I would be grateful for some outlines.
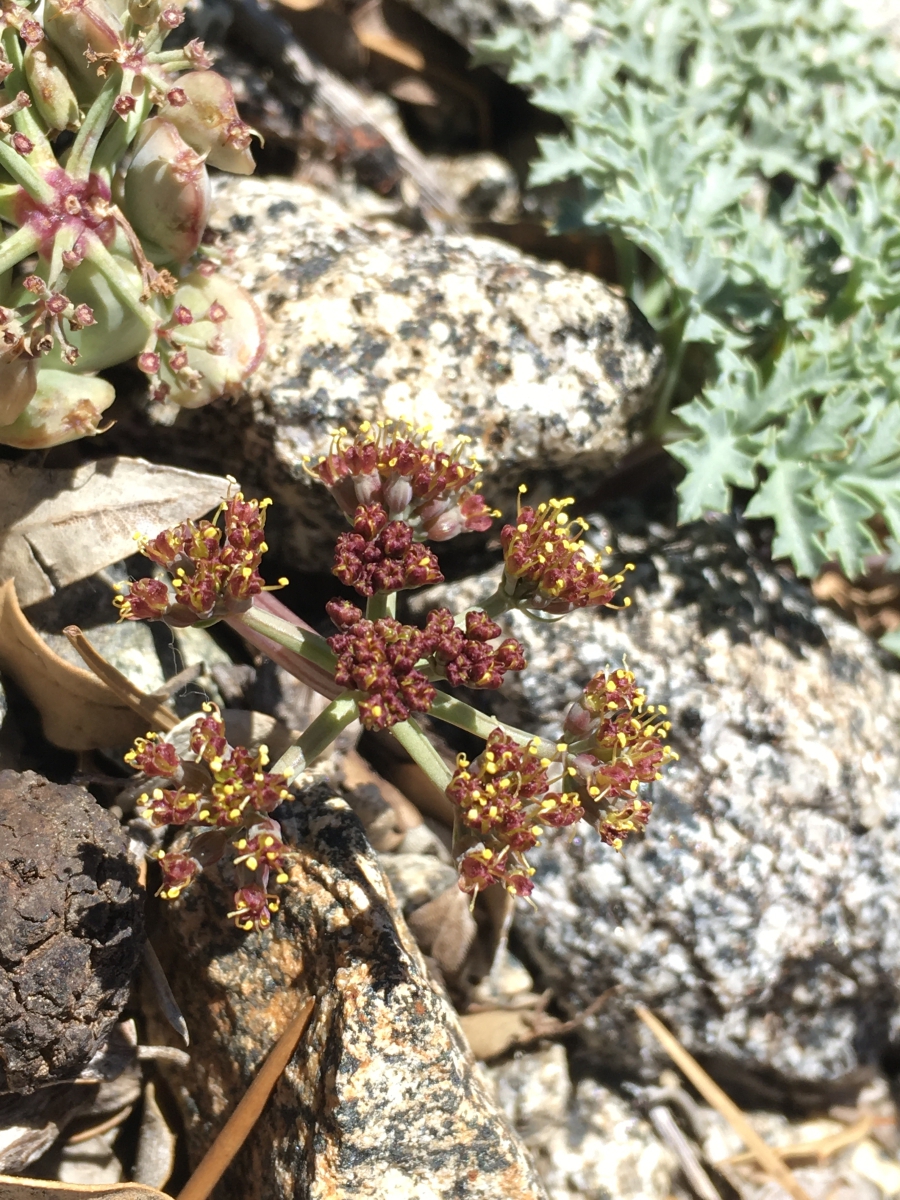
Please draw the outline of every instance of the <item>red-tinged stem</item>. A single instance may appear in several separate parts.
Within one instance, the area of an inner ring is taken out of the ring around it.
[[[251,628],[245,619],[246,614],[226,618],[226,622],[250,644],[261,651],[296,678],[330,700],[336,699],[344,690],[334,679],[332,673],[298,652],[279,643],[256,628]],[[255,597],[252,612],[266,613],[299,630],[314,634],[312,628],[270,593],[264,593]]]

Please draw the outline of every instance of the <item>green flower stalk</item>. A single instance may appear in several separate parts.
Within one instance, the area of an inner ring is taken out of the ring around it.
[[[5,0],[0,21],[0,443],[23,448],[45,448],[101,431],[101,416],[114,400],[114,389],[95,373],[132,357],[148,377],[153,398],[194,408],[235,391],[260,362],[265,346],[263,319],[248,293],[220,275],[210,253],[201,252],[211,204],[207,164],[242,174],[252,172],[251,130],[238,116],[230,83],[215,73],[199,41],[172,52],[161,49],[167,33],[182,23],[181,0],[46,0],[36,18],[25,4]]]
[[[354,438],[338,430],[329,454],[309,470],[331,489],[353,528],[337,538],[333,574],[365,600],[365,610],[342,598],[325,606],[336,633],[328,639],[274,611],[260,574],[267,501],[246,501],[240,492],[226,498],[212,521],[188,522],[140,542],[142,553],[170,573],[170,584],[158,578],[133,581],[116,600],[122,619],[159,619],[176,626],[225,620],[331,701],[267,775],[262,758],[228,746],[217,715],[197,718],[192,759],[184,760],[169,741],[141,740],[129,759],[155,785],[143,799],[144,814],[153,824],[197,829],[186,853],[162,854],[163,880],[159,895],[174,899],[204,866],[232,850],[240,886],[231,917],[244,929],[265,929],[279,902],[267,889],[272,868],[279,867],[275,882],[286,882],[285,853],[273,807],[290,796],[289,784],[353,722],[392,734],[456,808],[454,843],[461,889],[472,897],[496,883],[518,897],[530,897],[534,871],[526,857],[546,830],[588,821],[615,851],[645,827],[652,807],[642,791],[675,755],[664,743],[670,726],[664,706],[653,707],[626,668],[598,672],[566,714],[561,741],[551,743],[499,722],[438,686],[486,690],[500,688],[507,673],[528,669],[523,649],[493,618],[515,608],[539,620],[587,607],[610,607],[625,575],[608,575],[581,540],[579,523],[566,517],[567,499],[522,509],[501,532],[505,571],[499,589],[480,606],[456,615],[445,608],[432,609],[422,627],[402,623],[395,615],[397,592],[443,580],[437,555],[424,541],[442,542],[467,528],[485,531],[493,518],[475,484],[479,464],[461,461],[464,442],[448,451],[405,426],[386,424],[375,429],[365,424]],[[442,760],[416,718],[426,715],[460,727],[484,740],[484,749],[472,762],[460,754],[454,770]],[[272,863],[257,849],[266,843]]]

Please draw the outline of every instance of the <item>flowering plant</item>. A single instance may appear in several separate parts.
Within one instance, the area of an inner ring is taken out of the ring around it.
[[[448,451],[421,432],[387,422],[375,429],[366,422],[354,437],[339,429],[328,454],[306,469],[330,490],[353,527],[336,540],[333,574],[365,599],[365,610],[342,598],[325,606],[336,632],[327,638],[270,612],[257,599],[266,588],[259,574],[267,501],[246,501],[240,491],[226,498],[212,521],[188,522],[141,542],[141,551],[171,577],[133,581],[116,600],[122,619],[160,619],[176,626],[225,620],[257,645],[277,651],[279,661],[331,700],[269,772],[267,753],[228,746],[222,719],[212,706],[192,724],[187,751],[182,739],[141,738],[127,757],[149,780],[141,811],[156,826],[190,827],[195,833],[186,850],[160,854],[163,880],[159,895],[174,899],[198,872],[231,849],[239,881],[232,916],[243,929],[264,928],[279,905],[268,884],[287,882],[289,860],[273,810],[290,796],[290,783],[356,718],[368,729],[388,730],[448,797],[455,809],[454,844],[461,889],[472,896],[497,883],[516,896],[530,896],[533,870],[526,857],[545,831],[587,820],[614,850],[648,822],[651,804],[640,793],[671,757],[665,706],[651,706],[630,670],[599,671],[566,713],[561,740],[552,743],[491,718],[438,686],[498,689],[508,672],[527,669],[522,646],[495,619],[515,608],[544,621],[586,607],[611,606],[625,574],[607,574],[582,539],[582,523],[567,516],[570,499],[519,507],[515,520],[501,528],[504,572],[496,593],[463,614],[434,608],[421,627],[400,622],[395,613],[398,592],[443,581],[439,560],[426,541],[443,542],[465,530],[486,531],[495,517],[477,490],[478,463],[463,461],[465,439]],[[416,717],[426,714],[469,731],[486,743],[472,763],[461,754],[452,770],[439,756]]]
[[[231,83],[215,72],[201,42],[163,50],[166,36],[184,21],[185,0],[4,0],[0,14],[0,443],[26,449],[46,448],[99,432],[101,416],[115,398],[114,387],[96,373],[132,357],[149,379],[152,397],[192,409],[235,391],[260,362],[265,349],[262,317],[248,293],[216,272],[220,255],[205,236],[212,198],[207,165],[241,174],[252,173],[251,130],[238,115]]]

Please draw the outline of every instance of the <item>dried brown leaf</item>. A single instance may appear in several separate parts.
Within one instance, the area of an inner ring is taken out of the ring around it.
[[[418,48],[398,38],[390,28],[384,16],[380,0],[370,1],[354,11],[351,20],[353,30],[360,43],[369,50],[388,58],[417,72],[422,71],[426,65],[425,55]]]
[[[13,580],[0,584],[0,669],[17,683],[40,712],[44,732],[49,741],[65,749],[84,750],[124,743],[147,731],[146,722],[90,672],[77,668],[56,655],[43,641],[26,620],[19,607]]]
[[[487,1060],[498,1057],[517,1045],[530,1039],[533,1033],[529,1011],[522,1009],[493,1009],[487,1011],[465,1014],[460,1017],[460,1024],[471,1049],[477,1060]]]
[[[199,517],[216,506],[229,486],[224,478],[153,464],[143,460],[119,457],[84,464],[73,469],[50,469],[0,462],[0,513],[4,514],[0,534],[0,580],[15,579],[19,602],[26,607],[53,595],[58,588],[84,578],[134,552],[134,532],[152,535],[182,520]]]
[[[175,1161],[176,1139],[156,1101],[154,1083],[148,1082],[144,1090],[143,1111],[135,1165],[133,1175],[136,1180],[150,1186],[164,1187],[171,1176]]]
[[[411,75],[402,78],[391,84],[388,90],[394,98],[412,104],[429,107],[436,107],[440,102],[437,94],[433,88],[419,76]]]
[[[455,883],[443,892],[410,914],[408,924],[422,950],[434,959],[444,976],[453,976],[460,970],[477,933],[477,925],[470,909],[469,899]]]
[[[97,1200],[171,1200],[167,1195],[153,1188],[135,1184],[111,1184],[94,1186],[75,1184],[65,1184],[46,1180],[22,1178],[0,1175],[0,1200]]]

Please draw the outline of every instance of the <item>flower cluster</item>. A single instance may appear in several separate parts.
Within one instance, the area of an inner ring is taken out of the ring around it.
[[[121,619],[157,619],[176,627],[212,622],[232,614],[246,611],[251,606],[252,597],[267,589],[259,574],[260,561],[267,548],[264,538],[265,516],[270,499],[247,501],[240,492],[225,500],[211,520],[187,521],[152,538],[139,538],[140,553],[166,570],[171,575],[171,589],[160,579],[141,579],[127,584],[127,592],[115,598]]]
[[[233,625],[281,645],[289,669],[332,699],[282,759],[292,771],[313,760],[356,717],[368,730],[393,730],[414,758],[446,792],[455,808],[454,843],[461,889],[473,898],[497,882],[515,896],[531,895],[533,870],[526,857],[547,830],[586,820],[618,851],[628,835],[644,829],[651,804],[638,794],[674,755],[664,743],[669,727],[664,706],[652,707],[629,669],[599,671],[567,712],[561,742],[548,743],[510,726],[500,727],[455,696],[438,694],[436,680],[464,689],[498,689],[509,672],[527,668],[522,645],[493,618],[516,607],[537,618],[610,603],[625,577],[604,574],[580,538],[584,522],[567,517],[568,499],[518,509],[517,523],[502,530],[505,571],[500,588],[479,607],[457,615],[444,607],[428,611],[422,628],[395,617],[396,592],[442,581],[438,560],[422,539],[442,540],[465,528],[486,530],[492,518],[472,485],[478,467],[460,462],[460,444],[447,454],[420,434],[386,425],[350,438],[341,430],[313,473],[328,485],[354,526],[337,539],[333,574],[366,598],[366,611],[346,599],[332,599],[325,608],[337,631],[329,639],[252,602],[265,587],[259,574],[267,501],[246,501],[240,492],[227,498],[212,521],[186,522],[141,543],[142,552],[172,576],[171,589],[159,580],[139,580],[117,601],[123,618],[160,618],[178,626],[229,617]],[[160,855],[163,897],[174,898],[229,847],[238,877],[231,917],[243,928],[265,928],[279,901],[267,889],[272,874],[278,884],[287,880],[287,854],[272,812],[287,796],[287,776],[266,772],[267,755],[228,745],[221,717],[210,705],[191,727],[189,753],[180,752],[180,740],[140,739],[128,758],[150,781],[140,807],[152,824],[195,829],[190,844]],[[439,760],[413,716],[426,713],[486,738],[484,750],[471,762],[461,754],[452,773]]]
[[[0,52],[0,150],[5,190],[0,258],[0,444],[39,450],[102,431],[100,419],[115,397],[114,386],[97,373],[132,358],[148,376],[152,397],[194,408],[237,390],[262,359],[266,340],[262,315],[247,292],[218,274],[212,257],[223,258],[205,235],[212,198],[208,166],[243,174],[252,173],[251,130],[239,117],[231,83],[214,71],[201,43],[193,40],[172,51],[161,48],[168,33],[183,22],[185,0],[48,0],[41,4],[3,0]]]
[[[465,633],[458,627],[448,609],[432,610],[423,629],[399,623],[395,618],[364,619],[361,611],[349,602],[334,600],[326,606],[330,617],[342,632],[329,639],[329,646],[339,658],[335,678],[340,685],[367,693],[359,703],[360,717],[367,729],[388,728],[416,712],[428,712],[437,692],[428,676],[446,678],[455,686],[498,688],[507,670],[523,670],[525,661],[520,643],[509,637],[496,647],[492,642],[502,634],[499,626],[479,610],[467,613]]]
[[[427,712],[436,695],[436,688],[416,666],[427,653],[430,643],[423,631],[388,617],[373,621],[364,619],[360,610],[346,603],[331,601],[327,607],[330,616],[342,631],[329,639],[329,645],[338,658],[335,680],[345,688],[356,689],[367,694],[359,703],[359,717],[367,729],[387,728],[406,719],[414,712]]]
[[[412,528],[406,521],[390,520],[384,507],[377,503],[358,506],[354,515],[353,532],[340,534],[336,544],[333,573],[341,582],[354,588],[359,594],[368,597],[376,593],[401,591],[443,581],[437,558],[430,549],[414,541]]]
[[[465,618],[465,632],[458,626],[451,612],[443,607],[428,613],[425,633],[430,642],[429,651],[434,669],[455,686],[491,689],[500,687],[508,670],[521,671],[527,666],[520,642],[510,636],[494,647],[493,641],[501,636],[501,627],[480,610],[468,611]]]
[[[380,504],[390,520],[407,521],[417,538],[445,541],[464,531],[486,532],[494,515],[476,489],[480,466],[477,460],[461,461],[469,440],[463,437],[447,452],[440,442],[427,441],[428,430],[415,430],[401,423],[385,421],[374,426],[364,421],[354,438],[344,428],[335,431],[331,448],[313,467],[306,463],[307,470],[327,487],[347,517],[354,518],[359,505]]]
[[[234,899],[234,911],[229,914],[243,929],[265,928],[278,905],[277,899],[266,891],[272,873],[278,883],[287,882],[288,854],[282,840],[280,826],[270,815],[279,804],[290,799],[286,776],[266,771],[269,755],[263,745],[256,752],[228,745],[224,723],[216,707],[208,704],[190,728],[190,754],[180,754],[174,744],[152,733],[138,740],[125,757],[127,763],[143,773],[152,786],[139,799],[140,814],[154,826],[189,826],[199,830],[186,851],[157,852],[163,880],[157,894],[174,900],[203,868],[218,861],[230,847],[239,883]]]
[[[473,895],[498,881],[514,895],[529,896],[532,890],[532,869],[523,855],[536,846],[545,827],[569,826],[585,816],[576,792],[561,790],[570,770],[558,756],[555,760],[542,755],[538,738],[523,745],[496,727],[488,737],[484,751],[471,763],[461,754],[447,793],[459,811],[459,820],[475,840],[458,858],[461,889]]]
[[[565,511],[575,500],[553,499],[534,508],[520,507],[516,523],[504,526],[501,535],[504,558],[504,589],[520,606],[551,614],[564,614],[578,608],[610,605],[625,577],[621,574],[607,576],[587,555],[580,533],[587,526],[580,518],[570,519]],[[633,570],[633,564],[627,564],[624,570]],[[623,605],[629,606],[630,600],[626,598]]]
[[[599,671],[587,685],[581,697],[568,711],[564,728],[577,773],[576,780],[582,802],[604,841],[619,850],[626,835],[646,827],[651,805],[637,795],[640,785],[661,779],[661,767],[678,756],[664,743],[670,727],[665,706],[648,705],[646,696],[630,670]]]

